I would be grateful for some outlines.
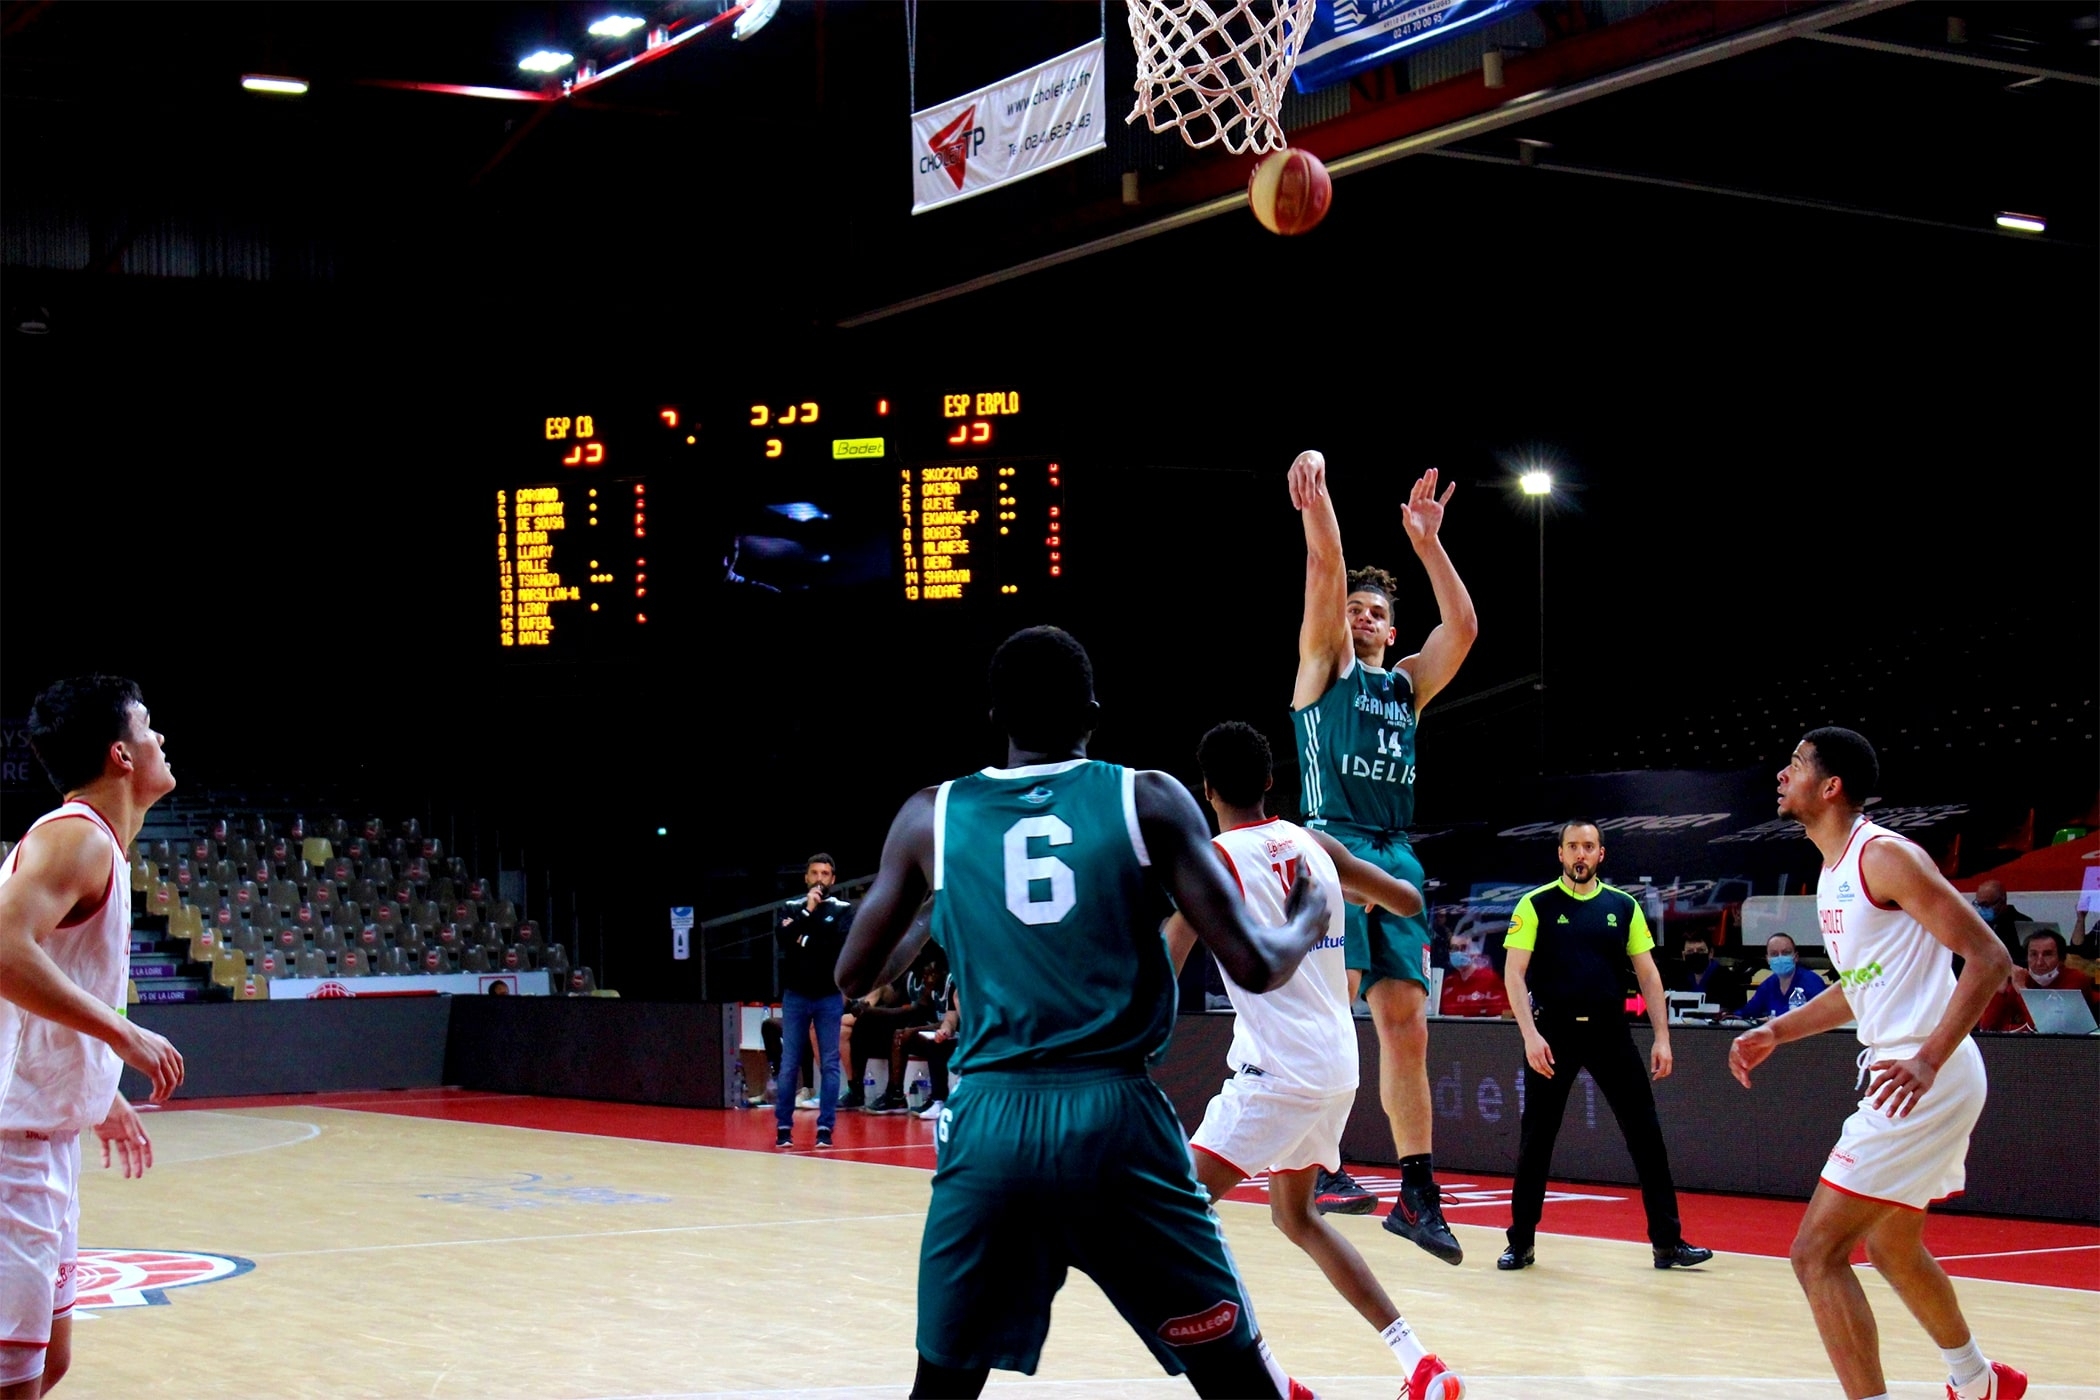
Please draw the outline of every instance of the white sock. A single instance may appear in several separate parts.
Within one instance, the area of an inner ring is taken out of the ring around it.
[[[1948,1369],[1950,1381],[1963,1400],[1980,1400],[1988,1394],[1990,1375],[1989,1363],[1977,1347],[1972,1337],[1961,1348],[1939,1350]]]
[[[1401,1364],[1403,1371],[1411,1375],[1416,1367],[1427,1353],[1404,1317],[1399,1317],[1381,1331],[1380,1336],[1392,1350]]]
[[[1892,1400],[1887,1391],[1878,1395],[1869,1397],[1864,1397],[1864,1400]]]

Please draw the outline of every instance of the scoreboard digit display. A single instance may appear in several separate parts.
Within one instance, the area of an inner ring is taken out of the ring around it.
[[[722,590],[782,594],[860,589],[887,597],[909,612],[975,607],[1017,598],[1042,599],[1069,577],[1068,470],[1036,417],[1034,397],[1011,385],[872,390],[780,382],[737,394],[671,395],[652,403],[576,402],[535,406],[515,422],[512,448],[490,495],[495,526],[497,641],[508,656],[574,658],[631,652],[643,641],[690,636]]]

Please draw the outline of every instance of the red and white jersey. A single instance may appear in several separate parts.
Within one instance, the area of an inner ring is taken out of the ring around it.
[[[1871,890],[1860,866],[1865,849],[1876,840],[1905,838],[1862,817],[1857,820],[1837,863],[1820,871],[1817,900],[1824,945],[1856,1020],[1859,1042],[1881,1053],[1918,1047],[1935,1030],[1955,991],[1951,951],[1910,915],[1894,905],[1880,902]]]
[[[1238,881],[1245,901],[1260,925],[1279,928],[1286,923],[1285,903],[1289,888],[1298,878],[1313,878],[1327,897],[1329,925],[1286,984],[1266,994],[1247,991],[1226,978],[1227,991],[1238,1017],[1227,1061],[1236,1073],[1257,1069],[1266,1084],[1322,1095],[1355,1088],[1359,1079],[1357,1045],[1349,998],[1344,947],[1344,897],[1333,860],[1304,829],[1277,817],[1224,832],[1214,839]]]
[[[0,1001],[0,1131],[53,1133],[88,1129],[103,1120],[114,1097],[123,1065],[112,1050],[100,1041]],[[125,1015],[131,924],[130,886],[122,843],[99,813],[86,803],[70,802],[38,819],[0,867],[0,884],[15,875],[24,848],[40,828],[63,819],[92,821],[110,841],[111,870],[102,901],[80,921],[59,926],[41,945],[59,968],[89,995]]]

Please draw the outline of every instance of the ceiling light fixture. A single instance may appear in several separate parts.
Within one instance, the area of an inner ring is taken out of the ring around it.
[[[1524,494],[1531,496],[1542,496],[1550,494],[1552,490],[1552,479],[1545,470],[1531,470],[1523,473],[1519,479],[1519,484]]]
[[[549,50],[540,50],[520,61],[519,68],[524,71],[550,74],[558,72],[567,67],[574,61],[571,54]]]
[[[613,15],[601,19],[590,25],[588,31],[591,35],[606,38],[623,38],[644,26],[647,21],[637,17],[621,15]]]
[[[2000,212],[1995,218],[1996,226],[2008,230],[2039,234],[2046,231],[2046,221],[2041,216],[2012,212]]]
[[[243,88],[250,91],[282,95],[303,95],[309,91],[308,81],[288,77],[257,74],[245,74],[241,80]]]
[[[775,15],[780,7],[780,0],[746,0],[742,13],[733,24],[732,37],[738,41],[746,40],[763,28]]]

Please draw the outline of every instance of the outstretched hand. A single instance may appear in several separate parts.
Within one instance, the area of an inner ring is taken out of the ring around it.
[[[1418,547],[1436,538],[1440,530],[1446,506],[1456,488],[1456,481],[1447,486],[1440,498],[1436,492],[1439,474],[1437,468],[1430,468],[1414,483],[1402,513],[1403,523],[1411,542]]]
[[[1290,468],[1288,477],[1293,508],[1303,511],[1326,493],[1324,455],[1315,450],[1308,450],[1299,454]]]

